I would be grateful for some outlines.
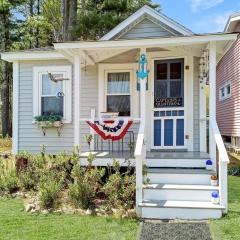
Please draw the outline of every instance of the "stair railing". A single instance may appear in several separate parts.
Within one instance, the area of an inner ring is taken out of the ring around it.
[[[139,216],[141,215],[139,211],[139,203],[141,203],[143,199],[143,191],[142,187],[143,183],[143,167],[144,161],[146,157],[146,153],[145,136],[145,121],[143,120],[144,121],[140,121],[140,125],[136,143],[135,151],[134,155],[135,157],[136,169],[135,167],[136,175],[136,205],[137,213]]]
[[[214,119],[210,118],[209,123],[212,133],[211,133],[216,144],[218,152],[218,168],[219,186],[220,204],[225,207],[225,208],[224,212],[227,213],[228,209],[228,187],[227,170],[227,166],[230,161],[221,135],[217,124],[216,119]]]

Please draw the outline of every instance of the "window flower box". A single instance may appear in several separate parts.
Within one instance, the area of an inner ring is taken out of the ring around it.
[[[61,127],[63,126],[62,117],[63,116],[55,115],[51,115],[49,116],[37,116],[35,117],[35,121],[38,126],[42,128],[43,134],[45,137],[46,133],[46,129],[51,128],[56,128],[59,136],[60,136]]]

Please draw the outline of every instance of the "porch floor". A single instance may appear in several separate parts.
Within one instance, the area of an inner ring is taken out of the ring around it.
[[[209,154],[204,152],[190,152],[186,151],[172,152],[166,151],[168,152],[160,151],[148,151],[147,154],[146,158],[149,159],[176,159],[174,158],[181,159],[204,159],[209,158]],[[132,153],[128,151],[93,151],[91,152],[95,157],[96,158],[112,158],[129,160],[130,159],[134,159],[134,153]],[[86,158],[89,156],[90,152],[86,152],[84,152],[79,156],[82,158]]]

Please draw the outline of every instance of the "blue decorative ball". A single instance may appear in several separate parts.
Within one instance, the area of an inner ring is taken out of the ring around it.
[[[218,192],[212,192],[212,194],[211,194],[213,198],[219,198],[219,196]]]
[[[210,159],[206,161],[206,165],[213,165],[213,163],[211,159]]]

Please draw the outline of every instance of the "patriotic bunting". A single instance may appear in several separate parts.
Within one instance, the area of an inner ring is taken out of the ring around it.
[[[89,126],[94,129],[95,132],[104,140],[110,140],[117,141],[122,139],[126,134],[131,125],[132,125],[133,121],[128,119],[118,119],[114,120],[107,120],[102,122],[100,121],[96,121],[92,122],[90,121],[86,121]]]

